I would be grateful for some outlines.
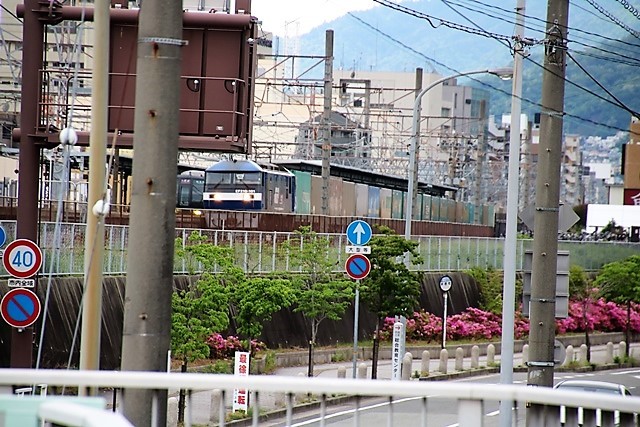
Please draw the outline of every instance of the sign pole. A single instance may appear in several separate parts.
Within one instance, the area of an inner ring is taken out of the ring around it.
[[[447,314],[448,296],[448,292],[444,292],[443,294],[444,302],[443,324],[442,341],[442,349],[446,348],[446,340],[447,318]]]
[[[443,318],[442,346],[443,349],[446,348],[446,337],[447,317],[448,293],[451,288],[452,284],[452,280],[450,276],[444,274],[441,278],[439,282],[439,286],[443,294],[444,303]]]
[[[354,320],[353,343],[353,351],[352,366],[353,370],[352,374],[352,378],[356,379],[357,365],[358,339],[359,317],[359,289],[360,279],[356,279],[356,284],[355,298],[354,307]]]
[[[346,246],[347,254],[351,254],[345,263],[345,270],[348,276],[356,281],[356,285],[354,307],[353,356],[352,354],[352,377],[356,379],[357,367],[358,339],[359,317],[359,290],[360,280],[366,277],[369,273],[371,269],[371,264],[368,258],[363,254],[369,254],[371,250],[371,246],[365,246],[370,240],[372,236],[372,230],[370,225],[366,222],[362,220],[355,220],[348,225],[346,231],[347,240],[354,246]]]

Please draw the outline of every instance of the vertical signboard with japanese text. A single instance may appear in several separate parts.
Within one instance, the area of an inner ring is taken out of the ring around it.
[[[401,321],[396,321],[393,326],[392,358],[392,380],[401,380],[402,368],[402,358],[404,357],[402,349],[403,345],[404,325]]]
[[[234,375],[239,376],[249,376],[249,365],[250,353],[246,352],[235,352],[235,360]],[[241,411],[248,412],[248,390],[244,389],[234,389],[233,400],[233,412]]]

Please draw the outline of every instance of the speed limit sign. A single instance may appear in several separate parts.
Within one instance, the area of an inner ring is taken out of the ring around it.
[[[28,278],[35,275],[42,266],[42,253],[39,247],[33,241],[26,239],[18,239],[13,241],[5,248],[2,259],[5,270],[12,276],[16,278],[23,279]]]

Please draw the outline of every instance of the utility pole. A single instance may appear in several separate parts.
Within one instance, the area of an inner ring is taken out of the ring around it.
[[[91,209],[98,201],[102,200],[103,206],[95,211],[87,213],[84,262],[85,268],[85,294],[83,300],[81,344],[80,349],[80,370],[99,370],[100,354],[100,336],[102,313],[102,288],[104,241],[104,218],[106,201],[110,198],[106,193],[105,177],[106,173],[105,162],[107,141],[109,45],[110,0],[96,0],[94,10],[94,27],[95,33],[94,60],[92,78],[92,101],[90,143],[89,186],[88,205]]]
[[[548,4],[544,67],[542,90],[542,108],[538,167],[536,186],[532,272],[532,284],[530,308],[530,360],[528,368],[528,385],[552,387],[554,374],[555,292],[557,265],[559,194],[563,125],[565,60],[566,53],[569,0],[549,0]],[[530,426],[546,425],[544,418],[544,408],[538,405],[532,405],[526,422]]]
[[[182,3],[174,0],[143,1],[139,14],[134,125],[134,149],[131,212],[123,328],[122,371],[166,371],[171,329],[171,298],[173,287],[173,269],[175,226],[176,186],[179,128],[180,83],[182,34]],[[131,389],[123,396],[123,414],[135,426],[166,425],[167,391]]]
[[[513,384],[513,358],[514,350],[516,267],[518,206],[519,192],[519,173],[521,130],[521,105],[523,62],[525,45],[523,44],[525,13],[526,7],[525,0],[517,0],[515,15],[516,19],[515,31],[514,62],[512,83],[510,129],[506,221],[503,278],[503,304],[500,375],[500,383],[508,385]],[[512,409],[513,403],[509,401],[500,401],[500,427],[507,427],[512,426]]]
[[[480,216],[480,212],[477,208],[484,200],[482,192],[484,187],[483,183],[484,173],[484,166],[486,155],[486,100],[480,100],[480,107],[479,116],[480,130],[478,136],[477,148],[476,171],[476,186],[474,200],[476,207],[473,220],[475,223],[479,223]],[[465,158],[467,153],[465,149]]]
[[[322,211],[322,215],[329,215],[329,196],[330,164],[331,150],[332,152],[331,141],[331,124],[333,72],[333,56],[334,34],[333,30],[327,30],[325,40],[325,61],[324,84],[324,107],[322,117]]]
[[[415,157],[414,167],[409,169],[408,173],[413,175],[413,181],[415,184],[412,189],[412,193],[407,195],[413,203],[411,203],[407,199],[407,209],[411,208],[413,217],[416,217],[418,212],[417,205],[418,205],[417,200],[419,177],[419,153],[420,151],[419,144],[415,144],[413,154]],[[423,68],[417,67],[415,75],[415,93],[414,102],[422,90],[423,74]],[[410,223],[408,227],[412,227]]]

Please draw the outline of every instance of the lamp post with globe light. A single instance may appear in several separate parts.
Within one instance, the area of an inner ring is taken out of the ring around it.
[[[503,79],[510,79],[513,74],[513,68],[499,68],[497,69],[485,69],[462,72],[438,79],[420,91],[417,95],[414,102],[413,115],[412,135],[409,150],[409,169],[407,198],[405,220],[405,239],[410,239],[411,233],[411,227],[415,194],[414,187],[415,189],[417,179],[416,175],[416,153],[419,146],[420,130],[421,102],[423,96],[431,89],[451,79],[470,75],[481,74],[490,74],[495,75]],[[408,256],[404,261],[408,264]]]

